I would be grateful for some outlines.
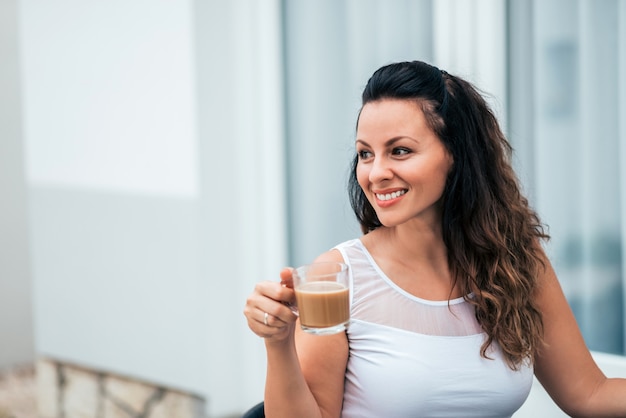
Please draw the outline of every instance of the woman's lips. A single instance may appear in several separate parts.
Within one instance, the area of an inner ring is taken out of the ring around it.
[[[399,201],[407,192],[406,188],[401,190],[378,192],[374,193],[378,206],[383,207],[387,207],[392,205]]]

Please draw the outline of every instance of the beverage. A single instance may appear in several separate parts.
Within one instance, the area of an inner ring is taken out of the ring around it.
[[[302,329],[308,332],[319,334],[342,332],[349,320],[349,292],[347,287],[340,283],[325,281],[315,281],[302,284],[295,289],[295,292]]]
[[[311,334],[324,335],[337,333],[345,331],[350,318],[349,293],[349,267],[345,263],[331,262],[317,262],[307,265],[301,266],[293,270],[293,278],[298,312],[302,330]]]

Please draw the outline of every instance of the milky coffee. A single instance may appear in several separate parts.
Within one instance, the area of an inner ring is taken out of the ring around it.
[[[303,329],[312,328],[327,328],[346,324],[349,320],[349,291],[343,284],[335,282],[316,281],[303,284],[295,289],[300,321]]]

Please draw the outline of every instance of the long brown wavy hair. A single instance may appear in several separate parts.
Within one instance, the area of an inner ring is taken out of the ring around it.
[[[543,320],[534,298],[539,270],[544,267],[540,241],[549,239],[538,216],[521,192],[520,186],[511,164],[512,147],[502,132],[496,118],[478,89],[467,81],[423,62],[415,61],[390,64],[377,70],[369,80],[362,94],[362,104],[383,99],[400,99],[413,100],[420,105],[432,130],[437,134],[453,157],[454,162],[442,198],[442,224],[443,238],[448,250],[448,261],[455,280],[464,292],[466,301],[475,306],[476,318],[488,336],[479,353],[488,359],[488,349],[494,341],[500,346],[507,362],[512,369],[517,369],[526,360],[533,362],[543,340]],[[348,186],[352,207],[364,233],[382,226],[375,212],[358,183],[356,176],[358,158],[355,154]]]

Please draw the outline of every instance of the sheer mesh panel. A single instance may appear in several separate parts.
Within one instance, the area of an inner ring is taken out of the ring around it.
[[[351,314],[352,319],[364,321],[426,335],[447,336],[466,336],[479,334],[483,332],[475,317],[474,307],[462,298],[455,299],[448,301],[431,301],[418,298],[403,290],[390,280],[378,266],[362,243],[357,239],[345,244],[338,248],[351,268],[351,297],[352,301]],[[365,303],[372,300],[376,303]]]

